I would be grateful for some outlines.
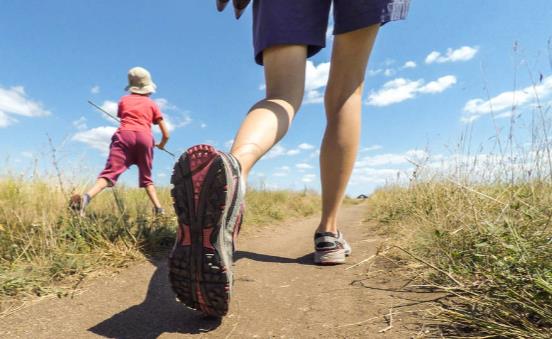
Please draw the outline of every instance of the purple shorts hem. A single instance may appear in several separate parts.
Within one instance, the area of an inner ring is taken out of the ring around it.
[[[391,21],[406,19],[408,11],[410,0],[270,0],[254,0],[253,7],[253,34],[254,56],[257,64],[263,65],[262,54],[265,49],[277,45],[306,45],[308,49],[307,58],[317,54],[325,45],[329,14],[332,3],[334,8],[334,35],[350,32],[377,24],[383,25]]]

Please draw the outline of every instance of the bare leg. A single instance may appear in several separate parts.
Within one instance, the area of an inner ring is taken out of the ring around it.
[[[327,120],[327,125],[321,149],[320,164],[322,191],[322,212],[321,223],[316,231],[337,233],[337,214],[345,193],[346,188],[354,166],[360,138],[362,94],[363,85],[367,62],[380,25],[374,25],[366,28],[336,36],[334,41],[329,79],[325,95],[325,105]]]
[[[260,101],[253,106],[244,120],[236,136],[231,152],[241,164],[243,177],[245,181],[253,165],[285,135],[295,114],[298,110],[302,101],[304,91],[306,59],[306,47],[302,45],[283,45],[269,48],[263,52],[266,86],[266,98]]]
[[[147,186],[146,185],[145,189],[149,198],[153,204],[156,208],[161,208],[161,205],[158,199],[155,187],[153,184],[151,184]]]
[[[106,179],[102,178],[98,178],[95,184],[87,193],[91,200],[91,198],[92,198],[102,191],[107,187],[108,187],[109,183]]]

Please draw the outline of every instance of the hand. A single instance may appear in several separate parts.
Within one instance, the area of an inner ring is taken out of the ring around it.
[[[156,147],[161,150],[165,150],[165,143],[161,142],[161,143],[155,145],[155,147]]]

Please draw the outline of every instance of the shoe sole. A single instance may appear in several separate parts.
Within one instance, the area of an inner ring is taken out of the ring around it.
[[[227,230],[229,219],[228,211],[232,211],[236,198],[237,185],[232,179],[233,173],[229,173],[225,164],[228,160],[227,156],[216,151],[213,147],[206,145],[199,145],[191,148],[179,159],[175,165],[171,181],[174,187],[171,192],[179,224],[177,238],[169,259],[169,277],[171,285],[179,300],[190,307],[212,316],[224,316],[228,311],[232,278],[230,267],[232,263],[232,248],[228,249],[228,237],[232,238],[232,230]]]
[[[347,252],[344,250],[336,250],[332,251],[314,251],[314,263],[320,265],[333,265],[344,264],[346,261]]]

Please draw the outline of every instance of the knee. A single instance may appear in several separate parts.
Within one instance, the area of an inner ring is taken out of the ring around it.
[[[362,85],[353,87],[341,86],[338,87],[334,86],[328,86],[325,93],[324,98],[324,102],[327,114],[330,115],[336,115],[339,113],[344,111],[343,109],[345,105],[352,105],[356,107],[360,108],[362,104],[362,93],[363,89]]]
[[[266,100],[274,101],[278,101],[280,100],[286,102],[290,106],[294,113],[298,112],[302,104],[304,92],[304,88],[298,88],[292,89],[288,88],[283,90],[275,90],[267,91]]]

